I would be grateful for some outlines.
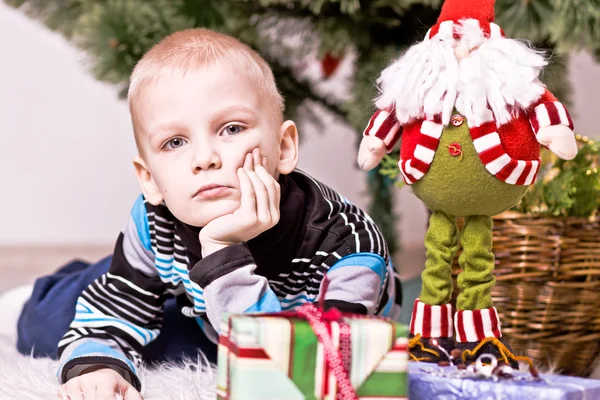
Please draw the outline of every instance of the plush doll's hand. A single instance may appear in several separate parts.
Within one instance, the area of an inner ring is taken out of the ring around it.
[[[557,125],[553,125],[540,128],[536,136],[539,143],[547,147],[555,154],[562,159],[567,160],[573,159],[577,154],[577,149],[578,151],[576,140],[572,130],[567,126],[561,124]]]
[[[386,147],[384,141],[374,136],[364,136],[362,140],[359,148],[358,157],[358,163],[361,169],[366,170],[370,170],[374,168],[379,163],[386,153]]]
[[[267,171],[266,158],[261,158],[259,150],[255,149],[252,153],[247,154],[243,167],[238,169],[238,177],[240,184],[241,195],[240,206],[237,210],[230,214],[226,214],[211,221],[201,229],[199,236],[203,257],[230,245],[248,241],[274,226],[279,222],[280,212],[280,186],[273,176]]]

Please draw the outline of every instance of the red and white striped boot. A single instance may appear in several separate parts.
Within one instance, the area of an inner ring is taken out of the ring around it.
[[[481,354],[491,354],[495,356],[499,362],[503,362],[509,365],[513,368],[518,369],[518,357],[513,354],[513,350],[507,342],[505,338],[502,337],[500,319],[494,306],[486,309],[457,311],[454,316],[456,343],[456,347],[462,351],[462,361],[467,364],[474,363]]]
[[[409,345],[411,360],[417,361],[437,363],[443,361],[449,361],[450,355],[455,346],[453,335],[453,316],[451,304],[437,305],[430,305],[422,302],[417,298],[414,303],[410,326]]]

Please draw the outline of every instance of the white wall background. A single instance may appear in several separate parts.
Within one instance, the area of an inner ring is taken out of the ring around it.
[[[94,80],[85,68],[82,57],[59,36],[0,2],[0,209],[2,213],[0,228],[0,245],[37,243],[46,244],[62,243],[103,244],[112,243],[125,222],[131,205],[138,192],[131,161],[135,151],[126,103],[118,100],[115,89]],[[366,207],[365,174],[355,167],[355,134],[342,126],[334,126],[324,135],[301,131],[305,138],[301,151],[300,167],[344,194],[357,204]],[[570,65],[570,78],[574,91],[573,117],[579,132],[594,136],[599,135],[594,119],[597,108],[596,94],[600,92],[600,69],[587,54],[576,54]],[[402,245],[408,248],[421,246],[425,229],[425,209],[406,188],[399,192]]]

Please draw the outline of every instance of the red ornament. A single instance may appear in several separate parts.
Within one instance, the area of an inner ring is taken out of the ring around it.
[[[330,53],[326,53],[321,61],[322,70],[325,77],[325,78],[329,78],[336,70],[341,60],[341,59],[334,56]]]

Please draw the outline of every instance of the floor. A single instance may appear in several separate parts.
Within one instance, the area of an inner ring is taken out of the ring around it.
[[[19,246],[0,246],[0,273],[2,277],[0,281],[0,292],[4,291],[13,287],[28,283],[32,283],[36,277],[51,273],[59,267],[69,261],[75,259],[80,259],[91,262],[97,261],[109,254],[112,250],[112,245],[21,245]]]

